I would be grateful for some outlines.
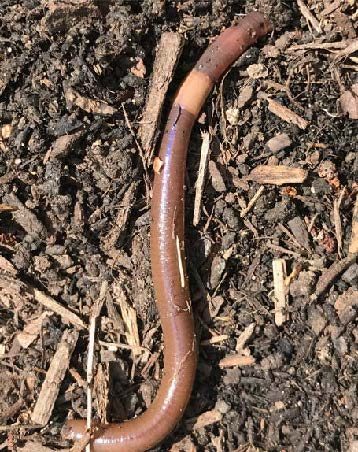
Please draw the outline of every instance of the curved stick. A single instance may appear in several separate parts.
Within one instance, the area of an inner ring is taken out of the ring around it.
[[[164,369],[162,381],[155,399],[147,411],[135,419],[119,424],[100,425],[93,441],[94,452],[144,451],[160,443],[175,427],[182,416],[190,397],[196,370],[197,354],[192,312],[187,279],[184,249],[184,179],[187,149],[193,125],[202,107],[214,84],[230,66],[246,49],[271,30],[270,23],[262,14],[255,12],[244,17],[239,24],[224,31],[207,49],[184,81],[177,93],[169,116],[163,137],[159,156],[156,161],[152,203],[151,256],[153,279],[164,339]],[[86,421],[67,421],[65,437],[77,440],[82,438],[86,431]]]

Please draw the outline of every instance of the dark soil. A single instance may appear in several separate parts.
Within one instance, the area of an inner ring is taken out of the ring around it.
[[[347,255],[352,243],[353,211],[358,190],[357,122],[354,111],[357,107],[357,52],[335,58],[339,48],[292,49],[296,44],[342,42],[358,37],[357,2],[341,2],[332,12],[325,11],[334,1],[306,0],[312,14],[321,21],[321,34],[308,24],[296,2],[271,0],[216,0],[208,1],[120,0],[1,0],[0,9],[0,335],[0,449],[55,450],[71,447],[59,436],[65,418],[86,416],[85,388],[88,328],[82,328],[50,418],[43,428],[36,428],[31,417],[46,375],[64,331],[75,328],[67,318],[37,302],[33,288],[49,296],[88,325],[91,309],[103,293],[105,299],[96,337],[94,412],[117,422],[145,411],[159,384],[162,359],[161,333],[153,296],[149,255],[151,166],[146,167],[137,133],[147,96],[157,46],[163,31],[180,31],[187,39],[164,105],[163,123],[173,93],[212,37],[243,14],[256,8],[269,16],[274,24],[273,34],[243,56],[212,94],[193,133],[188,161],[186,233],[190,281],[200,347],[199,365],[193,396],[182,423],[157,451],[254,451],[356,451],[358,446],[357,365],[357,322],[358,266],[355,258],[331,276],[326,271]],[[247,215],[240,214],[262,185],[245,177],[257,166],[268,164],[307,169],[305,182],[280,186],[268,183]],[[193,208],[202,130],[211,132],[211,151],[200,224],[193,226]],[[286,321],[280,326],[275,319],[272,259],[285,258],[290,285]],[[241,353],[252,358],[251,365],[219,367],[220,360],[236,353],[237,339],[244,330],[251,331]],[[268,108],[271,97],[309,122],[303,129],[277,116]],[[282,132],[288,135],[289,145],[277,150],[266,142]],[[206,411],[214,418],[196,428],[194,421]],[[318,278],[328,277],[327,287],[316,297]],[[137,355],[130,351],[137,343],[148,350]],[[242,102],[240,92],[250,85],[251,95]],[[348,92],[351,97],[348,108],[340,96]]]

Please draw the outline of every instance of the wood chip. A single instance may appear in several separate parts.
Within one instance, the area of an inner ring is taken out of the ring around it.
[[[91,313],[89,327],[89,340],[87,360],[86,367],[86,380],[87,384],[86,393],[87,402],[86,411],[87,414],[86,419],[86,426],[89,431],[92,426],[92,389],[93,385],[94,363],[95,337],[97,320],[99,316],[106,298],[106,295],[108,287],[108,282],[103,280],[101,287],[99,296],[91,310]],[[87,452],[91,452],[89,446],[85,448]]]
[[[216,409],[214,409],[203,413],[197,417],[195,421],[194,420],[193,428],[195,430],[211,425],[222,420],[222,414]],[[189,420],[186,424],[191,424],[193,421]]]
[[[315,293],[311,296],[311,300],[314,301],[325,293],[333,283],[337,277],[341,274],[354,263],[357,261],[358,254],[354,253],[341,260],[336,262],[322,272],[322,274],[318,280]]]
[[[358,304],[358,291],[353,289],[354,288],[349,288],[346,292],[340,295],[337,299],[334,305],[335,308],[338,312],[339,313],[353,306],[357,306]]]
[[[62,321],[68,322],[72,324],[78,328],[83,329],[85,328],[85,324],[77,315],[58,303],[58,302],[51,297],[37,289],[29,288],[30,293],[33,295],[36,301],[57,314],[62,317]]]
[[[254,195],[250,200],[246,207],[241,210],[240,214],[241,218],[243,218],[249,213],[256,203],[259,198],[263,193],[265,189],[264,186],[260,186],[259,188]]]
[[[199,223],[201,215],[202,197],[205,186],[205,178],[207,170],[209,158],[210,144],[210,133],[206,132],[202,134],[202,142],[200,156],[200,162],[198,174],[195,186],[194,214],[193,215],[193,225],[195,226]]]
[[[200,343],[201,345],[206,346],[215,344],[220,343],[228,339],[229,337],[229,336],[225,334],[223,335],[215,335],[209,339],[201,341]]]
[[[53,451],[60,452],[67,452],[70,450],[68,449],[62,449],[64,448],[58,449],[54,449],[43,445],[39,442],[31,441],[27,441],[25,445],[22,447],[17,446],[16,449],[19,452],[55,452]]]
[[[289,219],[288,225],[295,239],[301,247],[306,248],[304,249],[310,250],[309,241],[309,236],[306,224],[305,223],[302,218],[297,216],[290,220]]]
[[[143,149],[147,156],[148,161],[151,161],[155,146],[163,103],[176,66],[182,52],[184,42],[184,38],[181,34],[174,32],[164,32],[161,37],[156,53],[153,69],[153,74],[150,85],[148,97],[139,130],[139,137],[142,143]]]
[[[307,7],[303,0],[296,0],[299,7],[302,15],[304,16],[308,23],[310,25],[314,28],[317,33],[321,33],[322,31],[320,25],[318,21],[310,11]]]
[[[304,182],[308,175],[307,171],[303,169],[285,166],[283,165],[259,165],[251,171],[249,175],[244,178],[247,180],[251,180],[261,184],[271,184],[275,185],[292,184],[299,184]]]
[[[128,303],[128,298],[122,288],[119,284],[113,284],[113,295],[120,307],[122,317],[125,327],[127,343],[134,348],[132,350],[134,355],[142,353],[141,344],[140,340],[139,335],[138,323],[136,310]]]
[[[272,99],[268,99],[268,107],[269,111],[270,111],[281,119],[287,122],[287,123],[291,123],[297,126],[302,129],[306,129],[309,124],[306,120],[288,108],[284,106],[280,103]]]
[[[196,447],[189,436],[187,436],[175,443],[174,443],[169,451],[172,452],[197,452],[197,448]]]
[[[246,327],[237,340],[235,350],[238,352],[242,352],[247,342],[251,337],[254,331],[256,323],[251,323]]]
[[[350,243],[349,248],[349,253],[358,253],[358,194],[356,197],[355,205],[353,210],[352,221],[352,230]]]
[[[209,162],[209,172],[211,180],[212,187],[213,187],[215,191],[220,192],[218,193],[226,192],[227,190],[224,180],[215,162],[211,160]]]
[[[79,139],[83,136],[83,132],[81,131],[68,135],[64,135],[57,138],[53,143],[49,150],[47,151],[43,160],[44,164],[57,158],[63,158],[67,156],[73,147]]]
[[[18,224],[29,234],[36,234],[40,237],[44,237],[48,235],[47,234],[44,225],[40,222],[36,216],[31,210],[24,206],[16,194],[12,192],[4,196],[4,201],[10,205],[18,209],[12,213],[13,217]]]
[[[273,275],[274,293],[275,315],[275,322],[277,326],[280,326],[289,319],[288,314],[288,289],[285,282],[287,277],[286,266],[286,261],[283,259],[274,259],[272,262]]]
[[[276,135],[267,142],[266,145],[269,149],[271,152],[276,153],[285,148],[289,147],[291,144],[291,140],[289,136],[285,133],[281,133]]]
[[[32,422],[44,426],[48,423],[63,380],[66,372],[69,366],[70,359],[76,345],[79,334],[77,330],[66,330],[63,335],[48,370],[39,395],[31,416]]]
[[[343,48],[337,52],[336,51],[335,58],[334,56],[335,61],[345,58],[354,53],[358,51],[358,38],[356,39],[354,39],[351,41]]]
[[[253,95],[253,86],[251,85],[245,85],[240,92],[238,97],[236,101],[236,105],[237,109],[241,109],[252,99]]]
[[[103,101],[91,99],[83,96],[73,88],[64,84],[64,93],[66,101],[67,107],[70,111],[75,106],[89,113],[102,115],[109,116],[113,115],[117,110]]]
[[[132,182],[132,183],[125,192],[121,203],[118,207],[117,215],[114,221],[114,225],[110,230],[101,240],[102,249],[104,250],[106,254],[111,255],[113,251],[116,247],[116,243],[120,237],[126,227],[130,212],[133,207],[135,203],[136,195],[138,187],[138,182]]]
[[[234,354],[227,356],[224,358],[220,360],[219,364],[220,368],[233,367],[233,366],[238,367],[250,366],[256,363],[254,357],[250,356],[243,355],[242,353],[237,353],[239,354]]]
[[[53,313],[49,311],[45,311],[39,316],[31,321],[24,327],[23,331],[19,332],[15,337],[14,342],[17,342],[21,347],[25,349],[29,347],[39,336],[41,331],[44,320],[53,315]]]
[[[358,83],[352,84],[351,90],[345,90],[341,95],[339,99],[341,108],[344,115],[348,115],[348,118],[358,120]]]

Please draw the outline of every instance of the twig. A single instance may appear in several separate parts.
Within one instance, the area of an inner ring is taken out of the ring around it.
[[[97,300],[92,308],[92,314],[90,319],[89,332],[89,338],[88,353],[86,370],[87,384],[87,389],[86,393],[87,397],[87,412],[86,425],[89,432],[92,426],[92,386],[93,378],[94,358],[95,338],[96,324],[106,297],[108,286],[108,282],[103,280],[101,287],[99,296]],[[86,452],[90,452],[91,451],[89,443],[86,447]]]
[[[43,426],[47,424],[49,420],[62,383],[63,379],[68,368],[72,353],[76,345],[79,334],[77,330],[65,330],[49,368],[46,374],[46,377],[31,416],[32,422]]]
[[[283,259],[274,259],[272,262],[273,276],[274,290],[275,298],[274,296],[275,310],[275,322],[277,326],[281,326],[284,322],[288,320],[288,315],[287,311],[288,301],[287,287],[285,283],[287,277],[286,266],[286,261]]]
[[[321,33],[322,31],[320,25],[318,21],[313,15],[302,0],[296,0],[299,7],[302,15],[304,16],[308,23],[309,25],[310,23],[317,33]]]
[[[358,195],[357,195],[354,208],[353,210],[352,223],[352,228],[351,239],[349,247],[349,253],[358,253]]]
[[[241,213],[240,214],[241,218],[244,218],[251,209],[252,209],[256,202],[264,191],[266,187],[262,186],[261,185],[255,194],[251,199],[247,205],[246,208],[242,209]]]
[[[335,229],[336,239],[337,237],[338,251],[338,255],[340,259],[342,256],[342,224],[340,214],[340,206],[342,202],[346,190],[343,188],[340,193],[338,197],[334,199],[333,208],[333,213]]]
[[[333,265],[324,271],[318,280],[316,287],[315,293],[311,297],[311,301],[314,301],[324,294],[333,283],[335,279],[349,267],[356,262],[358,254],[354,253],[349,255],[344,259],[334,263]]]
[[[78,328],[82,329],[86,328],[84,323],[78,316],[61,305],[51,297],[47,295],[39,290],[35,288],[29,288],[29,292],[32,293],[36,301],[57,314],[64,320],[72,324]]]
[[[147,164],[152,160],[157,134],[157,127],[160,121],[160,117],[162,108],[169,84],[171,82],[175,68],[182,52],[184,42],[184,38],[180,33],[172,32],[164,32],[161,37],[156,53],[153,69],[153,74],[149,90],[149,94],[143,114],[141,124],[139,128],[139,136],[145,153]]]

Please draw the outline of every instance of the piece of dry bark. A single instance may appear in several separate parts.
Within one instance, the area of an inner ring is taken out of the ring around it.
[[[246,327],[237,340],[235,350],[238,352],[242,352],[247,342],[251,337],[254,331],[255,327],[255,323],[251,323]]]
[[[341,94],[340,99],[340,105],[343,113],[351,119],[358,119],[358,83],[352,84],[351,90],[346,90]]]
[[[358,253],[358,195],[357,195],[354,208],[353,210],[352,221],[352,227],[351,238],[349,248],[349,253]]]
[[[288,123],[296,124],[299,128],[304,129],[310,124],[303,118],[288,108],[284,106],[280,103],[274,100],[269,98],[268,101],[268,107],[269,111],[270,111],[281,119]]]
[[[289,136],[285,133],[281,133],[274,136],[274,137],[267,141],[266,146],[269,148],[271,152],[276,153],[285,148],[290,146],[291,144],[291,140]]]
[[[220,360],[219,365],[221,368],[232,367],[234,366],[237,367],[251,366],[251,365],[255,364],[255,358],[250,355],[244,355],[241,353],[237,353],[239,354],[235,354],[229,355]]]
[[[261,184],[268,184],[279,185],[288,184],[303,183],[307,177],[308,173],[306,170],[300,168],[296,168],[283,165],[259,165],[251,171],[249,175],[244,178],[247,180],[251,180]]]
[[[217,422],[220,422],[222,418],[222,414],[216,409],[215,408],[211,410],[203,413],[198,416],[195,420],[191,419],[190,419],[185,423],[188,425],[192,424],[192,428],[195,430],[199,429]]]
[[[16,334],[14,341],[23,348],[28,348],[37,338],[40,334],[44,320],[53,315],[53,313],[49,311],[45,311],[39,316],[32,320],[25,326],[23,330]]]
[[[28,291],[33,295],[36,301],[44,306],[54,312],[62,318],[62,321],[67,321],[75,326],[80,329],[84,329],[85,325],[81,319],[77,315],[58,303],[58,302],[51,297],[37,289],[28,287]]]
[[[353,289],[354,288],[349,288],[349,289],[338,297],[334,305],[335,308],[340,319],[343,320],[348,317],[349,311],[351,311],[353,306],[357,306],[358,304],[358,291]]]
[[[184,38],[181,34],[173,32],[164,32],[161,37],[156,53],[153,69],[153,74],[150,85],[148,97],[139,129],[139,137],[142,143],[142,146],[147,157],[147,161],[151,161],[155,146],[163,103],[176,66],[181,54],[184,42]]]
[[[332,264],[329,268],[323,271],[322,274],[318,280],[316,287],[315,293],[311,297],[312,302],[325,293],[337,277],[345,271],[351,265],[357,261],[357,253],[349,255],[345,258]]]
[[[321,33],[322,30],[318,21],[313,15],[303,1],[304,0],[296,0],[302,15],[304,16],[308,23],[309,24],[314,28],[317,33]]]
[[[100,12],[94,1],[88,0],[42,0],[42,5],[49,10],[42,21],[42,25],[46,32],[51,34],[64,33],[72,27],[78,24],[81,19],[85,19],[89,20],[89,18],[99,16]]]
[[[12,206],[16,207],[18,209],[12,213],[13,217],[18,224],[29,234],[36,234],[40,237],[43,237],[47,235],[45,227],[38,219],[34,213],[29,209],[23,205],[23,204],[15,194],[12,192],[4,196],[4,201]]]
[[[286,268],[286,261],[283,259],[274,259],[272,262],[273,275],[274,293],[275,315],[275,322],[277,326],[281,326],[285,322],[288,320],[288,292],[287,287],[285,283],[287,277]]]
[[[102,249],[107,253],[105,254],[111,255],[116,247],[116,243],[126,226],[129,216],[130,212],[134,205],[138,184],[137,182],[133,182],[128,188],[124,194],[121,204],[118,207],[117,215],[114,221],[114,225],[110,230],[101,240]]]
[[[72,354],[76,345],[79,334],[77,330],[66,330],[63,335],[48,370],[39,395],[31,416],[32,422],[43,426],[47,424],[51,416],[54,405],[56,400],[64,377],[69,365]]]
[[[254,195],[249,201],[246,207],[243,208],[240,213],[241,218],[244,218],[250,211],[252,209],[259,198],[263,193],[265,189],[265,187],[261,185]]]
[[[91,99],[83,96],[73,88],[64,83],[64,93],[66,101],[67,107],[70,111],[75,106],[89,113],[97,114],[102,115],[113,115],[117,110],[103,101]]]
[[[301,247],[302,247],[309,250],[310,249],[309,242],[309,236],[307,228],[305,223],[302,219],[301,217],[295,217],[289,221],[288,225],[295,239]]]
[[[209,162],[209,172],[211,180],[212,187],[213,187],[215,191],[219,192],[219,193],[228,191],[227,190],[224,180],[215,162],[211,160]]]
[[[193,215],[193,225],[195,226],[199,223],[201,214],[202,197],[205,185],[205,178],[207,170],[209,158],[210,150],[210,135],[207,131],[206,133],[202,133],[202,142],[200,156],[200,162],[198,174],[195,186],[194,214]]]
[[[55,140],[50,148],[46,153],[44,158],[43,163],[46,163],[56,158],[62,158],[67,156],[72,148],[82,136],[84,132],[80,131],[69,135],[64,135],[59,137]]]
[[[28,441],[22,446],[17,446],[17,451],[20,452],[69,452],[69,449],[61,449],[55,448],[57,449],[50,448],[46,446],[42,445],[42,443],[34,441]]]

